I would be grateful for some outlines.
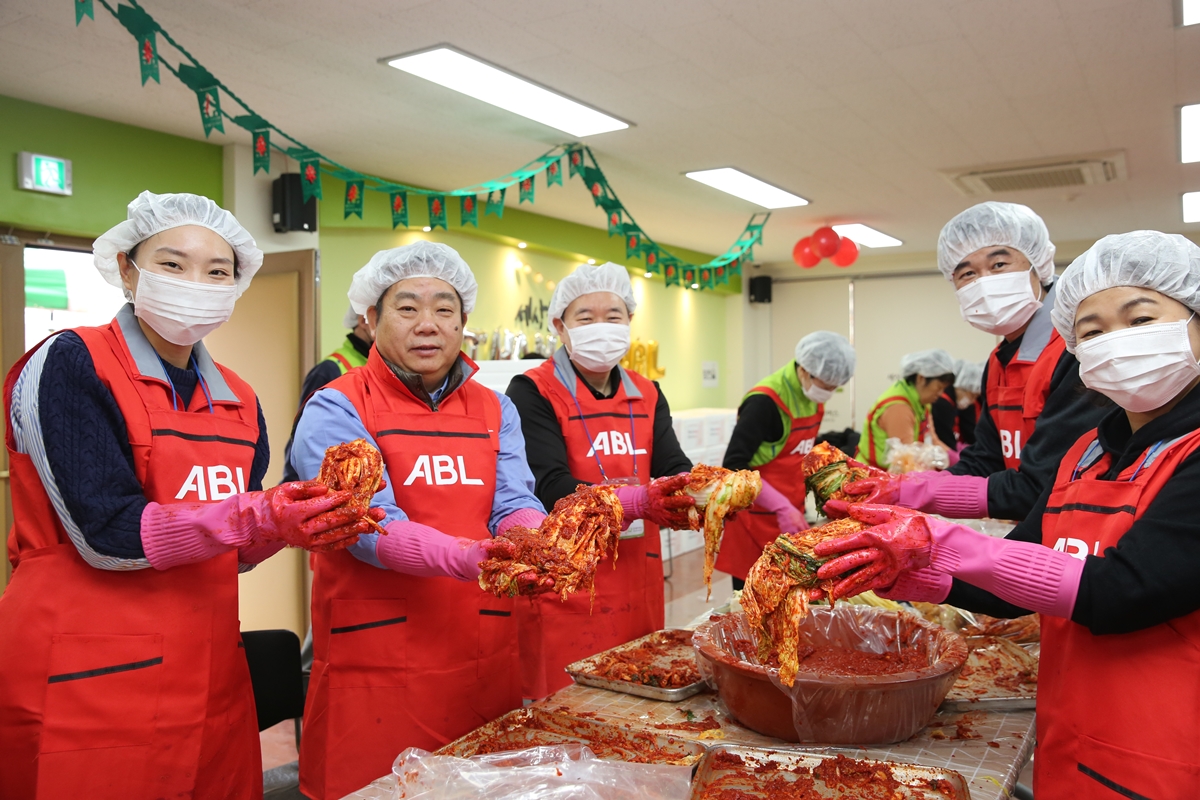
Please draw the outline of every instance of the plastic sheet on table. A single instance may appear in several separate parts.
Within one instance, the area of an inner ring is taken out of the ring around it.
[[[901,474],[910,472],[947,469],[950,465],[948,453],[944,448],[931,442],[917,442],[902,444],[898,438],[888,438],[886,444],[888,471],[894,474]]]
[[[906,740],[926,725],[953,684],[969,653],[963,638],[910,613],[839,604],[831,608],[812,607],[800,625],[800,646],[832,646],[879,654],[917,648],[925,649],[926,663],[917,669],[883,675],[841,675],[806,672],[802,666],[792,687],[782,684],[777,669],[759,664],[755,636],[743,614],[724,615],[700,627],[693,640],[701,657],[702,674],[716,689],[730,714],[745,726],[764,734],[791,741],[834,744],[873,744]]]
[[[585,745],[565,744],[461,758],[450,756],[439,756],[411,747],[397,757],[392,770],[396,783],[395,800],[463,800],[486,797],[492,800],[682,800],[688,797],[691,767],[653,765],[600,760]]]

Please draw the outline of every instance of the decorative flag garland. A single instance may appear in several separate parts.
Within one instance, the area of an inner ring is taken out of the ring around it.
[[[581,177],[596,206],[605,212],[609,236],[620,235],[626,240],[626,258],[642,258],[649,273],[662,275],[667,286],[676,285],[697,289],[712,289],[741,273],[743,264],[751,262],[753,247],[762,243],[762,231],[771,213],[755,213],[733,245],[720,255],[705,264],[691,264],[669,253],[646,235],[607,181],[591,149],[580,143],[563,144],[499,179],[445,192],[406,185],[352,170],[307,147],[256,113],[182,47],[134,0],[113,8],[107,0],[98,1],[137,41],[142,84],[152,78],[158,83],[160,64],[196,94],[205,136],[216,130],[224,133],[223,119],[227,118],[251,134],[254,172],[270,170],[270,155],[272,148],[299,162],[303,200],[322,199],[320,173],[324,172],[345,182],[344,215],[362,217],[366,190],[388,194],[393,227],[408,227],[409,195],[426,196],[430,228],[447,228],[447,197],[459,197],[459,226],[478,225],[478,208],[481,195],[484,199],[484,214],[502,218],[506,190],[517,184],[520,203],[535,203],[535,177],[544,173],[546,186],[563,185],[563,161],[565,156],[569,178]],[[191,63],[174,67],[160,57],[157,39],[159,35]],[[77,26],[85,16],[94,19],[94,0],[74,0]],[[221,92],[248,112],[236,117],[221,109]],[[285,147],[271,141],[273,132],[297,146]]]

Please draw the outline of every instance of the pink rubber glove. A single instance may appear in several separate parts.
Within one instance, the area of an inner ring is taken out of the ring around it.
[[[757,505],[775,514],[780,531],[784,533],[792,533],[807,530],[809,526],[804,517],[803,513],[792,504],[784,494],[773,487],[764,479],[762,483],[762,488],[756,500]]]
[[[897,601],[913,601],[939,604],[945,601],[952,587],[953,579],[950,575],[928,567],[901,572],[892,586],[885,588],[875,588],[875,594],[882,598]]]
[[[818,543],[813,549],[817,556],[832,559],[819,568],[817,575],[820,580],[841,579],[833,586],[832,597],[848,597],[870,590],[892,586],[903,571],[929,566],[932,540],[929,524],[932,518],[919,512],[887,505],[855,504],[848,508],[850,517],[873,527],[857,533]]]
[[[867,479],[846,484],[844,490],[849,494],[862,495],[863,499],[858,503],[893,505],[955,518],[981,518],[987,516],[987,478],[955,475],[945,472],[930,471],[910,473],[888,479]],[[831,500],[826,503],[826,514],[833,519],[848,516],[849,502]]]
[[[539,528],[546,515],[541,509],[523,508],[515,511],[500,520],[495,529],[495,536],[501,536],[512,527],[519,526],[535,530]]]
[[[658,478],[646,485],[634,486],[623,485],[613,487],[623,507],[625,529],[633,520],[644,519],[662,527],[677,529],[688,529],[690,525],[688,510],[695,506],[695,500],[690,495],[676,494],[686,488],[690,477],[689,473],[681,473],[674,476]]]
[[[314,481],[287,483],[264,491],[240,493],[215,503],[163,504],[148,502],[141,518],[141,537],[147,558],[157,570],[198,562],[231,550],[278,541],[312,550],[335,549],[346,546],[369,529],[367,523],[359,521],[360,513],[343,505],[350,499],[350,492],[329,492],[327,487]]]
[[[949,466],[954,466],[960,459],[959,450],[955,447],[948,447],[947,452],[948,462]]]
[[[494,540],[477,540],[450,536],[434,528],[408,520],[398,520],[385,525],[388,535],[376,539],[376,554],[380,562],[386,567],[400,573],[423,577],[448,576],[464,581],[474,581],[480,573],[479,562],[489,557],[483,546]]]

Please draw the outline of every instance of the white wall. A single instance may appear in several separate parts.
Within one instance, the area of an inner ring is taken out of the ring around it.
[[[267,253],[319,248],[319,233],[291,232],[280,234],[274,231],[272,217],[272,181],[285,171],[285,157],[276,151],[272,154],[270,174],[253,172],[253,152],[248,145],[228,144],[223,146],[223,204],[253,236],[259,248]],[[298,169],[296,162],[291,162],[292,172]]]

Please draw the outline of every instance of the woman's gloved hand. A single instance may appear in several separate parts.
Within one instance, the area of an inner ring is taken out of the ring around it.
[[[279,485],[258,493],[247,493],[234,496],[244,498],[239,504],[244,518],[252,518],[257,528],[257,536],[262,540],[280,540],[293,547],[322,551],[340,549],[353,543],[359,535],[371,531],[371,526],[363,520],[361,508],[346,506],[353,496],[348,491],[330,492],[326,486],[316,481],[297,481]],[[381,509],[370,509],[371,518],[378,522],[384,517]]]
[[[820,580],[840,579],[834,586],[833,597],[848,597],[868,590],[891,587],[903,571],[929,566],[932,541],[929,516],[912,510],[883,505],[855,504],[848,508],[849,517],[874,527],[857,533],[818,543],[813,549],[817,556],[832,559],[820,567],[817,574]]]
[[[851,502],[831,500],[826,503],[825,514],[832,518],[848,517],[850,505],[861,503],[898,506],[954,518],[981,518],[987,516],[987,478],[952,474],[947,472],[927,471],[895,476],[872,478],[847,483],[842,489],[846,494],[862,497]]]
[[[688,510],[695,506],[695,499],[685,494],[679,494],[688,484],[690,473],[681,474],[656,479],[645,485],[635,486],[622,485],[613,487],[623,508],[625,525],[636,519],[644,519],[662,527],[687,530],[690,526]]]
[[[760,507],[775,514],[777,523],[782,533],[792,533],[807,530],[809,526],[801,510],[796,508],[785,495],[763,479],[762,488],[754,503]]]

